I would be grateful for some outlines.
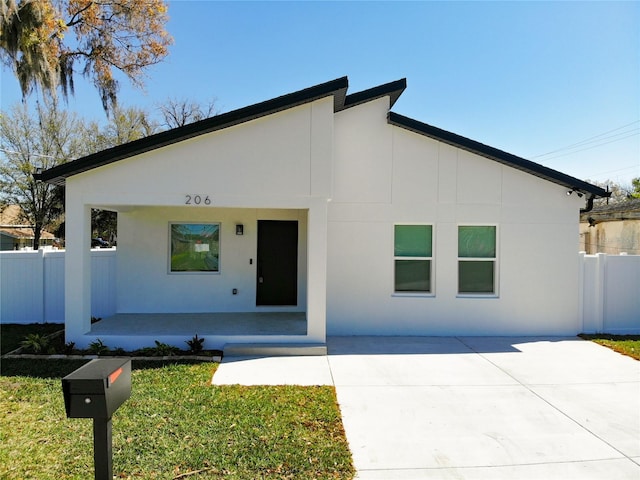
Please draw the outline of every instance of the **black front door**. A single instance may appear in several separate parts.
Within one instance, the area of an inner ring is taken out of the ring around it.
[[[256,305],[288,306],[297,305],[297,273],[298,251],[298,221],[284,221],[258,220],[257,272]]]

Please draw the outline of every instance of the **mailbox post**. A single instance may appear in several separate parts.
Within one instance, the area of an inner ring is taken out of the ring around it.
[[[94,436],[94,467],[96,480],[112,480],[112,424],[111,417],[121,404],[129,398],[131,393],[131,360],[119,358],[115,359],[95,359],[76,370],[62,379],[62,384],[66,413],[68,418],[93,418]]]

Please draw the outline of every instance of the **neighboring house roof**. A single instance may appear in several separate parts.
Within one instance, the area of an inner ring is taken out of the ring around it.
[[[8,205],[3,208],[0,208],[0,225],[10,225],[14,226],[20,224],[21,222],[22,211],[19,205]]]
[[[598,222],[632,220],[640,220],[640,198],[636,199],[632,199],[607,205],[600,205],[593,208],[590,212],[581,214],[580,219],[581,222],[589,222],[590,224],[594,224]]]
[[[22,211],[19,205],[9,205],[0,211],[0,234],[2,234],[17,239],[30,239],[34,238],[34,232],[32,226],[23,224],[21,219],[22,217]],[[41,233],[41,239],[49,239],[53,240],[56,236],[44,230]]]
[[[348,81],[347,76],[269,100],[156,134],[93,154],[52,168],[34,176],[36,179],[62,186],[68,177],[127,158],[191,138],[226,128],[330,96],[334,98],[334,113],[386,96],[390,97],[390,109],[406,87],[406,79],[388,83],[357,93],[347,95]],[[431,126],[389,111],[388,123],[469,151],[584,194],[592,196],[605,197],[610,195],[604,189],[536,163],[452,133]]]
[[[30,227],[8,227],[0,226],[0,234],[1,234],[17,239],[34,239],[34,230]],[[54,240],[55,236],[48,232],[42,230],[40,238],[42,240]]]

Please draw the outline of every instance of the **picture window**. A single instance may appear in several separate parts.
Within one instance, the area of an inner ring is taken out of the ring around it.
[[[220,223],[170,223],[170,273],[219,273],[220,269]]]

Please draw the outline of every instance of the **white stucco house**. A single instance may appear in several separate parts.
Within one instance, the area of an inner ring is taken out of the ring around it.
[[[347,95],[348,81],[345,77],[96,153],[40,173],[39,180],[66,185],[66,291],[65,311],[67,340],[83,346],[99,337],[110,346],[144,346],[158,340],[181,345],[195,333],[205,337],[207,348],[223,348],[231,344],[325,345],[326,335],[561,335],[580,332],[578,256],[576,250],[580,209],[608,192],[583,181],[516,156],[390,111],[407,84],[401,80]],[[117,311],[114,317],[90,324],[90,208],[118,211],[117,282]]]

